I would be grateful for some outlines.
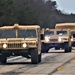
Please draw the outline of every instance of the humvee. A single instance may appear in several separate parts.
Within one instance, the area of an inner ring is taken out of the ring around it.
[[[7,57],[14,56],[22,56],[27,58],[31,58],[32,65],[33,64],[39,64],[37,63],[41,62],[41,47],[40,32],[40,26],[36,25],[30,25],[32,26],[28,25],[24,26],[17,24],[12,25],[14,26],[6,26],[0,27],[0,43],[1,57],[0,62],[2,63],[6,63],[7,61]]]
[[[55,25],[55,29],[70,29],[71,33],[71,38],[72,46],[74,46],[75,48],[75,39],[74,41],[75,37],[75,23],[59,23]]]
[[[44,41],[42,41],[42,53],[46,52],[46,54],[49,50],[51,48],[55,47],[56,50],[61,48],[64,49],[65,52],[71,52],[71,39],[69,38],[71,38],[70,34],[70,30],[68,29],[50,29],[48,30],[44,30]]]

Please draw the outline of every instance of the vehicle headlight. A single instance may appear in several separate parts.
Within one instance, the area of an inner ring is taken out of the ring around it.
[[[35,45],[36,43],[36,41],[31,42],[32,45]]]
[[[27,47],[27,44],[25,43],[24,42],[22,46],[25,48]]]
[[[3,44],[3,48],[7,48],[7,44]]]
[[[49,41],[48,37],[46,40],[45,38],[46,42],[50,42]]]
[[[60,38],[58,38],[58,42],[61,42],[63,40]]]
[[[45,37],[45,41],[48,42],[49,42],[50,37]]]
[[[73,41],[73,38],[71,38],[71,41]]]

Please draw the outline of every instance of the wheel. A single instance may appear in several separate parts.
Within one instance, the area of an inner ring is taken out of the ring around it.
[[[0,49],[0,53],[1,55],[1,51]]]
[[[3,64],[5,64],[7,60],[7,57],[3,55],[1,55],[0,63],[1,62]]]
[[[41,52],[38,56],[38,61],[40,64],[41,60]]]
[[[37,63],[41,60],[37,60],[41,57],[39,56],[38,58],[38,50],[37,49],[33,49],[32,51],[31,49],[31,60],[32,64],[39,64]]]
[[[69,52],[73,51],[72,50],[72,47],[69,47]]]
[[[67,43],[65,43],[65,53],[69,52],[69,44]]]
[[[49,46],[46,44],[42,43],[42,48],[41,52],[44,53],[48,53],[49,49]]]

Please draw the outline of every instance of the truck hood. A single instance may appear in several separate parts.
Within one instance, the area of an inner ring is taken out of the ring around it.
[[[49,37],[51,38],[49,39],[58,39],[59,37],[64,38],[68,38],[68,36],[66,36],[62,35],[64,36],[54,35]]]
[[[68,36],[60,36],[58,37],[64,38],[68,38]]]
[[[49,37],[51,38],[49,39],[57,39],[59,37],[55,35],[53,35]]]

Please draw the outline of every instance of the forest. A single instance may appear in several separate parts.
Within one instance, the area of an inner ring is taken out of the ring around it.
[[[42,29],[43,28],[49,28],[47,27],[51,28],[54,28],[56,23],[60,23],[71,22],[75,22],[75,14],[71,13],[72,14],[65,13],[60,10],[57,9],[58,6],[57,5],[56,1],[46,0],[48,1],[42,0],[0,0],[0,26],[10,25],[8,26],[15,24],[13,23],[17,23],[21,25],[33,25],[31,24],[36,25],[40,25]]]

